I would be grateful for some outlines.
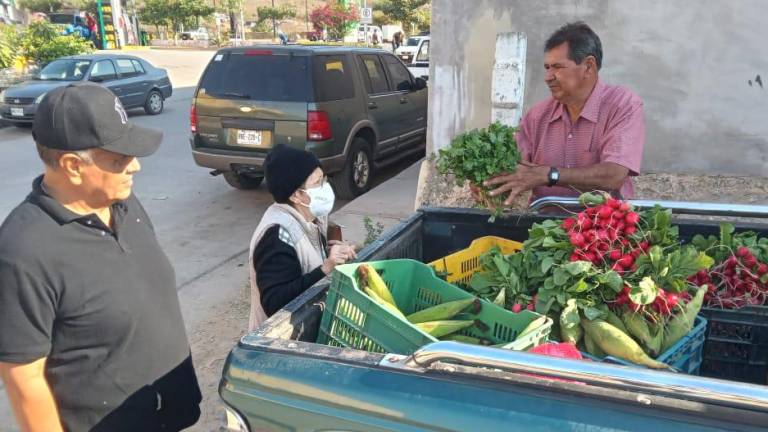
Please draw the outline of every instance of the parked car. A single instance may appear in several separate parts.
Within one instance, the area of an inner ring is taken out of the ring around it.
[[[181,40],[202,40],[206,41],[210,39],[210,36],[206,28],[200,28],[188,31],[181,33]]]
[[[406,40],[404,44],[399,47],[395,52],[396,55],[407,64],[412,62],[414,57],[416,54],[420,44],[421,40],[427,36],[411,36]]]
[[[430,36],[426,36],[420,39],[419,44],[417,48],[416,53],[411,62],[406,64],[409,69],[414,76],[423,78],[427,80],[429,76],[429,58]]]
[[[34,78],[8,88],[0,93],[0,118],[20,126],[29,125],[33,122],[37,106],[47,92],[55,88],[79,81],[89,81],[105,86],[118,96],[126,109],[143,108],[148,115],[160,114],[164,107],[164,100],[172,96],[172,85],[165,70],[153,66],[145,60],[132,56],[117,54],[91,54],[65,57],[55,60],[44,66]]]
[[[258,46],[220,49],[204,71],[191,105],[191,148],[197,165],[214,169],[213,174],[223,174],[228,184],[240,189],[256,188],[262,183],[264,157],[273,145],[280,143],[314,152],[319,158],[339,197],[349,199],[369,190],[375,170],[384,165],[423,151],[425,147],[427,108],[426,81],[412,76],[405,65],[392,54],[379,49],[318,46]]]

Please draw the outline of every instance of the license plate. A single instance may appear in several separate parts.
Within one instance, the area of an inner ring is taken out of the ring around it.
[[[237,145],[256,146],[261,146],[263,141],[263,135],[262,131],[242,130],[237,130]]]
[[[23,108],[11,108],[11,115],[15,117],[22,117],[24,116],[24,112]]]

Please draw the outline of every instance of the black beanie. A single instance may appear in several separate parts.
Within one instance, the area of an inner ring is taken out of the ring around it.
[[[270,150],[266,157],[264,166],[267,185],[269,191],[277,202],[286,202],[289,197],[302,185],[315,169],[321,167],[319,159],[312,153],[302,150],[289,147],[283,144],[279,144]]]

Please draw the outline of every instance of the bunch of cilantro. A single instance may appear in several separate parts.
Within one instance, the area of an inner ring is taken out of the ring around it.
[[[449,174],[453,175],[458,185],[463,186],[467,180],[478,186],[481,190],[483,204],[493,211],[492,219],[502,214],[503,208],[503,196],[492,197],[488,195],[489,189],[482,186],[482,182],[503,173],[513,173],[521,159],[520,153],[514,136],[516,128],[503,125],[498,121],[483,129],[475,129],[461,134],[454,137],[449,148],[439,150],[437,165],[438,172],[444,175]]]

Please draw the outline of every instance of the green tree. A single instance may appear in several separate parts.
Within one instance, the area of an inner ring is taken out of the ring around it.
[[[419,26],[419,10],[424,7],[429,7],[430,0],[382,0],[377,6],[384,14],[401,23],[406,33],[411,33],[415,26]]]
[[[373,24],[379,26],[387,25],[389,24],[393,24],[396,22],[392,18],[380,10],[374,8],[373,15]]]
[[[19,2],[19,6],[24,9],[27,9],[33,12],[41,12],[48,13],[60,11],[63,6],[63,2],[60,0],[22,0]]]
[[[289,5],[275,7],[271,6],[258,7],[257,12],[258,18],[257,25],[261,24],[267,20],[271,20],[272,24],[273,37],[276,37],[276,29],[277,25],[286,19],[296,17],[296,9]]]
[[[199,19],[208,17],[214,12],[214,8],[208,5],[205,0],[145,0],[144,6],[140,11],[140,18],[147,24],[155,25],[158,32],[161,25],[170,29],[174,36],[179,29],[183,25],[189,26],[196,25]]]
[[[168,4],[167,0],[144,0],[144,6],[139,11],[139,18],[144,24],[154,25],[158,36],[160,35],[160,26],[168,28],[171,22],[170,20]]]

